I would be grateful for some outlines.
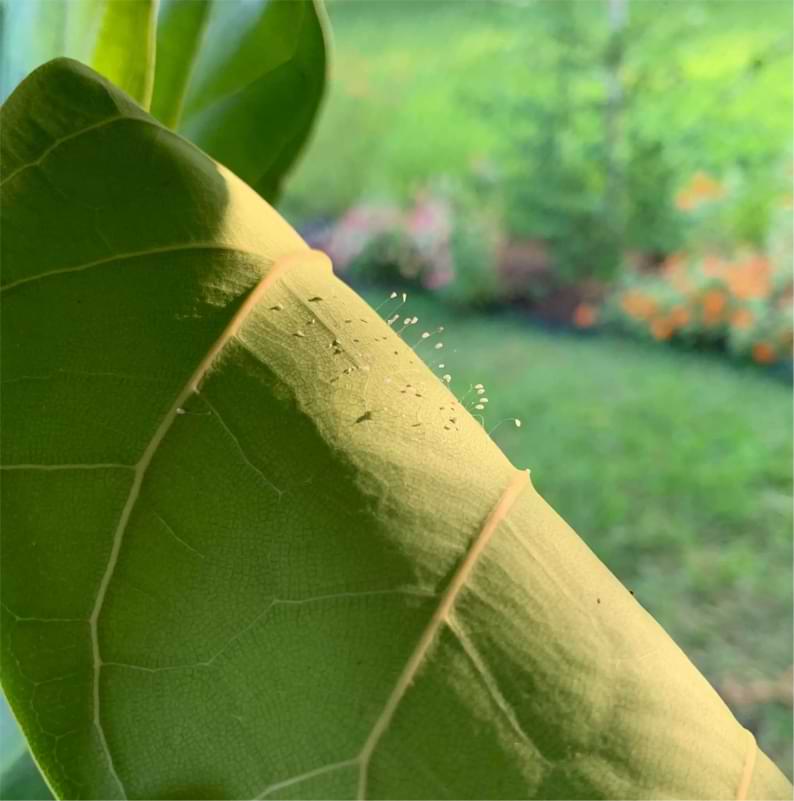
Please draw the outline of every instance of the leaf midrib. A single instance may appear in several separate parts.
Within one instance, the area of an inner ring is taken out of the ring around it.
[[[367,786],[369,763],[380,740],[387,730],[396,710],[422,665],[442,625],[449,622],[451,611],[460,593],[500,524],[505,518],[516,500],[529,482],[529,470],[521,470],[516,472],[494,505],[450,581],[420,638],[410,656],[384,706],[359,753],[354,757],[315,768],[302,774],[281,780],[266,787],[255,796],[257,800],[265,798],[274,792],[315,777],[346,768],[358,767],[358,781],[357,798],[362,801],[367,798]]]

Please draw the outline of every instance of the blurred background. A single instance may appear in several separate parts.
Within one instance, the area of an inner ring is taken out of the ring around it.
[[[443,324],[444,350],[416,347],[461,397],[476,382],[487,386],[486,428],[516,416],[524,425],[502,424],[492,435],[516,466],[531,468],[538,489],[676,640],[790,778],[792,770],[792,3],[774,0],[332,0],[327,4],[334,43],[329,90],[313,138],[288,182],[279,208],[308,239],[331,254],[337,271],[377,307],[393,290],[409,296],[399,315],[418,316],[421,323],[402,332],[410,342]],[[397,309],[399,298],[380,308],[385,318]]]
[[[331,254],[337,271],[394,325],[461,398],[483,383],[482,422],[515,465],[530,468],[537,488],[686,652],[788,777],[792,778],[792,178],[792,3],[780,0],[329,0],[332,40],[330,82],[312,137],[277,206],[310,242]],[[15,770],[25,746],[0,700],[0,772]],[[46,798],[46,786],[7,781],[3,797]]]

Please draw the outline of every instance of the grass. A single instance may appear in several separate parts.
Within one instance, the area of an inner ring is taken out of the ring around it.
[[[444,371],[453,375],[451,387],[459,395],[473,383],[484,383],[489,397],[487,428],[500,419],[517,416],[524,422],[520,430],[507,423],[494,432],[494,438],[516,467],[530,467],[535,486],[668,632],[712,683],[720,687],[726,679],[742,684],[779,678],[792,661],[792,388],[752,367],[737,367],[712,358],[621,339],[542,331],[509,314],[477,315],[455,312],[426,296],[411,296],[404,309],[428,327],[445,324]],[[755,733],[761,747],[792,778],[792,711],[790,706],[773,702],[733,708],[737,717]],[[363,292],[374,306],[385,297],[384,291]],[[429,347],[425,356],[436,364]]]

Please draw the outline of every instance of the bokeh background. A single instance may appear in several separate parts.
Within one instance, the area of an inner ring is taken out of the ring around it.
[[[336,270],[386,316],[420,318],[402,333],[461,397],[476,382],[486,386],[485,427],[518,416],[523,426],[501,423],[492,435],[516,466],[531,468],[538,489],[675,639],[789,777],[792,772],[792,4],[786,0],[332,0],[328,4],[334,44],[329,92],[313,138],[287,185],[280,209],[312,242],[332,254]],[[420,340],[443,324],[443,336]]]
[[[328,0],[334,46],[328,92],[309,146],[288,181],[278,208],[310,241],[331,254],[338,274],[363,294],[470,406],[516,466],[531,468],[535,485],[698,666],[767,753],[792,779],[792,176],[792,3],[786,0]],[[0,774],[25,747],[0,699]],[[48,793],[40,781],[24,791],[39,799]]]

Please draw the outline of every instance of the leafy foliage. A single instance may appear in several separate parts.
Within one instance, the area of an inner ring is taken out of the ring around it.
[[[779,189],[780,160],[791,149],[791,6],[774,0],[740,3],[724,0],[695,0],[686,4],[661,0],[631,1],[621,77],[624,89],[623,138],[619,152],[624,197],[621,247],[616,247],[612,209],[607,200],[607,157],[604,124],[605,89],[604,70],[609,58],[606,2],[539,0],[529,3],[380,2],[367,3],[332,2],[330,9],[339,46],[330,98],[310,158],[297,170],[284,206],[296,217],[339,215],[368,197],[388,194],[407,205],[417,190],[442,176],[477,185],[485,181],[502,200],[504,233],[511,239],[538,238],[549,245],[565,278],[610,277],[621,267],[624,249],[664,255],[688,246],[692,218],[675,206],[675,195],[699,169],[736,185],[734,212],[723,217],[722,233],[735,245],[759,245],[769,227]]]
[[[786,798],[792,788],[672,641],[503,456],[464,408],[366,303],[332,276],[326,256],[310,250],[282,219],[238,178],[156,122],[101,77],[74,62],[58,60],[30,76],[3,107],[3,442],[2,683],[52,788],[62,797],[617,797],[662,796]],[[45,219],[48,237],[34,235]]]
[[[157,0],[126,0],[122,3],[109,0],[3,0],[0,10],[2,14],[2,100],[34,68],[56,56],[66,56],[90,64],[107,78],[123,89],[145,108],[149,106],[153,85],[155,56],[154,35],[157,18]]]
[[[172,38],[177,38],[191,57],[189,64],[179,50],[179,66],[170,58],[164,63],[162,75],[172,79],[156,87],[154,110],[170,111],[169,119],[178,121],[177,129],[243,178],[269,201],[278,197],[282,177],[296,159],[309,134],[323,93],[326,75],[326,63],[323,12],[319,0],[232,2],[195,3],[190,0],[165,0],[157,43],[161,53],[171,53]]]
[[[165,0],[161,5],[153,0],[4,0],[7,19],[3,26],[3,96],[34,67],[55,56],[69,56],[85,62],[125,90],[146,109],[152,102],[152,111],[163,123],[189,136],[214,157],[236,171],[265,198],[273,202],[279,194],[282,177],[294,163],[308,137],[323,94],[326,77],[325,26],[321,0],[293,0],[284,3],[271,0]]]
[[[791,361],[794,327],[790,257],[774,261],[757,252],[745,251],[726,258],[714,253],[693,259],[678,255],[672,256],[654,273],[629,276],[618,285],[607,313],[625,328],[660,341],[675,340],[695,342],[701,345],[725,347],[736,356],[750,358],[762,365]],[[789,232],[788,245],[781,243],[783,247],[790,247],[790,214],[783,219]]]

